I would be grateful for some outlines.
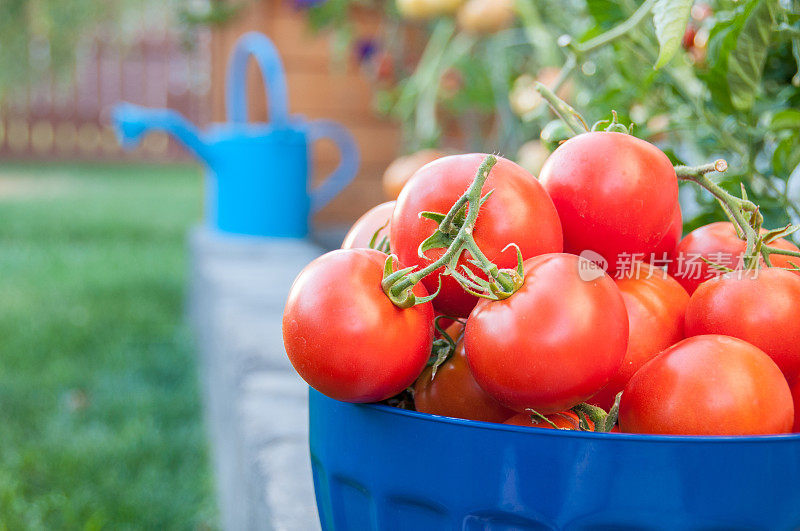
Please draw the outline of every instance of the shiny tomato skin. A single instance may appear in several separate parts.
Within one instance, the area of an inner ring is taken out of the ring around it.
[[[794,402],[794,412],[795,416],[794,421],[793,432],[800,433],[800,380],[794,384],[792,390],[792,394]]]
[[[429,302],[406,310],[396,307],[381,290],[381,282],[386,254],[370,249],[350,249],[330,252],[311,262],[299,275],[292,286],[283,315],[283,336],[285,348],[292,365],[308,384],[329,397],[346,402],[375,402],[394,396],[412,384],[424,368],[430,355],[433,338],[433,309]],[[423,286],[419,283],[413,291],[419,298],[428,295]]]
[[[688,338],[668,349],[646,364],[632,377],[623,392],[619,415],[620,430],[624,433],[668,434],[677,435],[754,435],[786,433],[790,432],[794,418],[792,399],[789,387],[779,368],[763,351],[744,341],[723,335],[705,335]]]
[[[374,244],[379,245],[384,237],[388,239],[390,232],[390,223],[396,201],[389,201],[376,206],[368,211],[358,219],[350,229],[345,237],[341,249],[365,248],[370,248],[370,242],[377,231],[378,233]]]
[[[431,379],[432,368],[426,368],[414,386],[414,397],[416,410],[420,412],[477,421],[502,422],[512,416],[515,412],[505,408],[484,392],[476,382],[469,369],[464,352],[463,341],[459,341],[456,351],[447,361],[438,368],[435,378]]]
[[[746,249],[746,243],[738,237],[733,224],[729,222],[715,222],[692,231],[679,243],[674,260],[669,263],[669,272],[691,295],[701,283],[724,273],[699,258],[703,257],[725,267],[736,270],[743,267],[743,256]],[[771,259],[773,266],[779,268],[792,268],[790,262],[798,261],[787,256],[773,255]],[[779,239],[769,245],[782,249],[798,251],[797,247],[785,239]]]
[[[565,252],[578,254],[588,249],[598,253],[608,261],[610,271],[615,270],[622,254],[648,256],[655,250],[667,232],[678,204],[678,181],[672,164],[664,153],[654,145],[630,135],[614,132],[590,132],[573,137],[558,147],[546,161],[539,178],[555,204],[563,226]]]
[[[783,269],[765,268],[758,271],[738,271],[726,274],[701,284],[691,297],[686,312],[686,335],[720,334],[735,337],[751,343],[762,350],[774,360],[790,383],[795,381],[800,374],[800,317],[797,312],[800,301],[800,277]]]
[[[507,299],[499,301],[481,300],[470,315],[466,325],[465,342],[467,358],[474,377],[480,386],[503,405],[518,412],[531,408],[544,415],[566,410],[587,399],[600,390],[619,369],[626,350],[628,338],[628,320],[622,296],[611,278],[598,269],[593,270],[600,275],[588,282],[579,277],[579,266],[589,262],[570,254],[546,254],[525,261],[525,282],[520,290]]]
[[[644,257],[644,260],[660,267],[668,265],[675,256],[679,242],[682,238],[683,230],[683,225],[682,212],[679,205],[675,210],[672,220],[665,235],[652,253]]]
[[[474,232],[475,241],[487,257],[501,268],[516,267],[516,254],[514,249],[503,250],[509,243],[517,243],[524,258],[562,250],[561,225],[553,203],[537,180],[524,169],[507,159],[500,158],[492,170],[483,189],[483,194],[493,191],[491,196],[481,208]],[[418,246],[437,229],[435,221],[418,217],[421,211],[447,213],[474,180],[477,170],[485,158],[485,154],[468,154],[445,157],[428,164],[419,170],[406,185],[399,196],[392,221],[391,239],[394,252],[402,263],[424,267],[431,262],[418,256]],[[442,290],[433,303],[438,312],[455,317],[466,317],[477,302],[477,298],[469,294],[450,276],[442,276]],[[438,288],[440,269],[424,279],[425,286],[432,293]],[[426,255],[432,260],[439,258],[444,250],[430,250]],[[465,253],[460,263],[465,264],[469,253]]]
[[[629,336],[628,347],[622,364],[619,370],[602,390],[588,401],[607,410],[613,405],[616,395],[623,389],[634,373],[648,361],[669,347],[684,339],[684,322],[689,296],[680,284],[661,270],[642,262],[637,274],[632,274],[630,278],[623,278],[615,280],[624,300],[627,312],[629,325]]]
[[[580,430],[580,420],[577,414],[572,411],[563,411],[546,415],[546,418],[556,426],[556,428],[544,421],[534,422],[530,413],[519,413],[505,421],[504,424],[549,429],[553,429]],[[594,423],[588,418],[587,423],[590,429],[594,430]]]

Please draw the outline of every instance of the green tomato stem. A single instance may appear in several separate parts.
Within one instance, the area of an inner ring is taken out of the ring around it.
[[[800,257],[800,252],[778,248],[765,244],[761,231],[763,219],[758,206],[748,199],[736,197],[723,189],[706,175],[714,171],[721,172],[727,171],[727,163],[723,160],[719,160],[714,163],[693,167],[679,166],[675,168],[678,179],[694,182],[711,193],[715,197],[732,220],[739,236],[746,241],[745,260],[745,268],[750,269],[758,269],[762,257],[767,265],[771,266],[771,255],[776,254],[796,257]]]
[[[449,229],[453,219],[464,204],[468,202],[468,213],[464,223],[452,243],[447,250],[441,257],[424,268],[408,275],[393,285],[390,290],[391,295],[399,296],[406,290],[415,285],[425,277],[451,261],[455,256],[463,251],[467,240],[475,244],[472,234],[479,209],[481,191],[493,166],[497,163],[497,158],[493,155],[488,155],[479,168],[475,179],[468,189],[454,205],[447,214],[440,227]]]
[[[481,164],[474,180],[468,189],[456,202],[440,223],[439,230],[449,235],[456,227],[454,220],[466,205],[467,213],[452,242],[439,259],[431,263],[423,269],[406,274],[383,289],[391,300],[400,307],[407,306],[404,294],[424,278],[439,269],[457,260],[463,251],[468,251],[479,266],[500,288],[505,294],[513,293],[519,286],[510,275],[501,270],[486,257],[474,240],[473,233],[482,201],[481,191],[492,169],[499,162],[496,156],[488,155]]]
[[[572,107],[563,100],[558,97],[554,92],[541,82],[537,82],[535,88],[550,106],[553,111],[562,121],[573,134],[579,134],[590,130],[586,122],[580,114]]]

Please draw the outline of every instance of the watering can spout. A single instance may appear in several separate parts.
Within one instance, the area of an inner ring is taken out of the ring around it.
[[[151,109],[128,103],[119,103],[112,111],[112,121],[120,143],[127,148],[132,148],[138,145],[144,135],[151,130],[162,130],[176,137],[191,151],[199,158],[209,163],[210,150],[195,127],[179,113],[166,109]]]

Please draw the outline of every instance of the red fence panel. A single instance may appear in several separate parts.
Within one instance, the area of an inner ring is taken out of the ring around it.
[[[193,41],[187,44],[184,35],[174,31],[157,31],[143,32],[128,43],[123,44],[117,39],[97,36],[78,50],[73,74],[68,82],[48,80],[10,95],[0,105],[0,160],[91,160],[142,159],[162,162],[188,160],[188,156],[175,140],[161,133],[149,134],[137,150],[128,153],[119,146],[109,122],[110,110],[116,102],[125,101],[155,108],[169,107],[182,113],[191,121],[203,127],[210,119],[210,32],[198,31]]]

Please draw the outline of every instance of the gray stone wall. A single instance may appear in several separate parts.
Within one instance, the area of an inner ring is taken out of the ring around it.
[[[323,252],[320,246],[304,241],[222,236],[199,227],[190,236],[191,272],[189,298],[189,314],[195,330],[199,353],[207,424],[209,431],[223,528],[228,531],[251,530],[319,530],[308,452],[307,387],[291,368],[283,348],[281,333],[281,315],[292,281],[304,266]]]

